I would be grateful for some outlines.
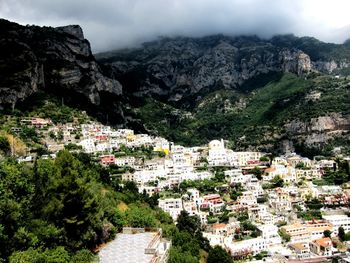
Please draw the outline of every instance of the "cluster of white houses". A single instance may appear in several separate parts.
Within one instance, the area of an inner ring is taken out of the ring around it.
[[[282,262],[286,258],[302,259],[332,256],[336,251],[330,237],[324,237],[325,231],[331,231],[331,237],[337,236],[339,227],[343,227],[346,232],[350,232],[350,219],[342,209],[349,204],[350,192],[349,188],[332,185],[317,186],[312,181],[321,179],[326,169],[336,169],[336,162],[332,160],[312,160],[293,154],[277,157],[272,160],[266,160],[264,152],[238,152],[225,148],[224,140],[212,140],[207,146],[195,147],[186,147],[175,145],[162,137],[155,137],[145,134],[135,134],[131,129],[116,129],[96,123],[73,126],[69,124],[60,127],[67,142],[76,142],[87,153],[97,155],[102,165],[128,166],[132,169],[122,175],[123,181],[134,181],[141,192],[151,195],[176,188],[184,181],[195,181],[214,178],[213,167],[223,167],[226,182],[220,188],[210,193],[202,193],[197,189],[189,187],[184,195],[164,195],[159,200],[159,207],[170,214],[175,221],[183,209],[190,214],[199,216],[204,228],[203,235],[209,240],[211,245],[218,245],[229,251],[234,258],[239,259],[265,251],[271,256],[282,256],[273,262]],[[335,206],[340,209],[322,209],[322,219],[308,221],[297,218],[295,211],[296,206],[301,211],[306,211],[305,201],[313,198],[321,200],[325,206]],[[162,153],[159,157],[148,160],[131,154],[120,156],[120,149],[146,147]],[[257,230],[254,234],[243,229],[242,224],[236,217],[242,214],[246,215],[248,220],[256,226]],[[236,199],[232,200],[226,190],[239,185],[240,189]],[[24,122],[39,128],[52,122],[27,120]],[[224,212],[234,215],[223,223],[218,222]],[[283,179],[283,185],[270,187],[276,177]],[[262,172],[259,178],[252,171],[257,168]],[[281,239],[281,232],[289,237],[288,241]],[[53,127],[49,130],[57,132],[58,127]],[[79,138],[72,139],[78,130]]]

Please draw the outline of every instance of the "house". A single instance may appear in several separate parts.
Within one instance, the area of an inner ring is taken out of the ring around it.
[[[245,175],[243,175],[242,170],[243,169],[233,169],[225,171],[224,170],[225,177],[229,179],[230,184],[235,184],[239,183],[243,184],[249,180],[249,177]]]
[[[330,223],[325,221],[319,220],[313,220],[305,223],[306,226],[308,231],[310,234],[310,238],[313,239],[318,239],[323,237],[324,235],[324,231],[329,230],[327,231],[332,231],[333,229],[333,225]]]
[[[237,201],[242,205],[252,206],[257,204],[257,199],[253,192],[251,191],[244,191],[243,193],[242,191],[242,196],[239,196]]]
[[[310,243],[310,252],[316,255],[321,256],[332,256],[332,249],[333,245],[332,244],[332,240],[328,237],[323,238],[317,239],[311,242]]]
[[[307,228],[304,224],[298,223],[297,223],[289,225],[283,226],[282,225],[281,229],[290,236],[290,243],[301,243],[308,242],[310,239],[310,234],[308,230],[307,232]]]
[[[314,220],[309,222],[303,223],[297,223],[289,225],[283,226],[280,228],[283,230],[291,237],[290,243],[295,243],[306,242],[323,237],[323,233],[327,230],[331,231],[333,229],[333,225],[331,223],[324,221],[318,221]]]
[[[198,207],[194,201],[187,201],[183,200],[183,210],[184,210],[191,216],[198,214]]]
[[[218,194],[211,194],[203,196],[203,202],[201,205],[201,209],[206,208],[208,208],[211,212],[216,213],[218,213],[222,211],[225,205],[225,204],[221,198],[222,197]]]
[[[167,198],[165,199],[159,199],[159,203],[158,206],[164,211],[169,213],[175,222],[183,209],[182,199],[180,198]]]
[[[226,248],[224,246],[224,236],[218,234],[214,234],[209,232],[202,232],[204,238],[208,239],[210,246],[214,247],[214,246],[218,245],[222,247],[222,248]]]
[[[217,223],[210,225],[207,226],[205,232],[211,233],[212,234],[224,236],[228,236],[234,234],[236,229],[239,228],[239,224],[234,222],[232,222],[227,224],[223,223]]]
[[[230,251],[231,255],[238,255],[242,253],[255,254],[267,250],[267,244],[265,239],[261,237],[254,238],[241,241],[232,241],[232,237],[226,237],[224,241],[225,247]]]
[[[345,232],[349,232],[350,230],[350,217],[349,217],[346,215],[325,215],[323,216],[324,220],[325,220],[333,225],[333,229],[332,230],[335,236],[336,234],[337,236],[339,227],[343,227]]]
[[[82,145],[83,150],[87,153],[94,153],[96,150],[95,144],[93,139],[86,139],[82,140],[79,144],[81,147]]]
[[[260,159],[264,154],[260,152],[234,152],[235,156],[236,154],[237,161],[239,166],[245,166],[252,161],[259,161]]]
[[[28,125],[37,128],[43,128],[52,124],[52,121],[50,119],[46,119],[34,117],[35,118],[23,119],[20,121],[22,125]]]
[[[197,201],[200,197],[200,193],[199,190],[193,188],[189,188],[188,190],[187,188],[187,192],[189,196],[190,200],[197,202]]]
[[[265,181],[269,181],[273,179],[274,177],[279,176],[285,181],[283,182],[295,182],[296,180],[296,175],[295,168],[292,168],[294,167],[288,165],[284,165],[276,164],[277,165],[273,165],[269,168],[265,169],[265,175],[264,173],[263,180]]]
[[[144,191],[147,195],[151,196],[156,193],[160,192],[161,189],[157,186],[147,186],[143,185],[138,188],[139,192],[140,193],[144,193]]]
[[[219,140],[213,140],[210,142],[209,143],[208,148],[209,146],[208,162],[210,166],[219,166],[226,165],[228,164],[227,159],[226,150],[224,146],[224,142],[222,138],[219,142]]]
[[[108,165],[115,164],[115,156],[113,155],[104,155],[100,156],[100,161],[102,165]]]
[[[294,251],[296,255],[299,259],[303,259],[310,258],[310,247],[308,242],[299,242],[297,243],[289,244],[289,247]]]
[[[288,192],[283,188],[276,188],[274,191],[270,192],[269,197],[269,205],[277,212],[287,212],[292,210],[291,198]]]
[[[322,175],[319,169],[313,168],[309,168],[311,169],[296,169],[296,176],[297,180],[304,178],[307,180],[317,179],[321,178]]]
[[[280,236],[278,233],[278,228],[276,225],[270,224],[262,224],[264,225],[259,225],[258,228],[260,230],[262,238],[265,239],[267,246],[275,246],[280,245],[282,241]]]
[[[326,169],[336,169],[336,162],[333,160],[321,160],[319,161],[318,161],[316,165],[321,169],[323,170]]]
[[[124,156],[126,157],[116,158],[115,159],[115,163],[116,165],[121,167],[122,166],[128,166],[132,167],[134,166],[136,161],[135,157],[131,156]]]

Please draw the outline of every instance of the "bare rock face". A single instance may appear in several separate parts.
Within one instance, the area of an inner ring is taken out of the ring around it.
[[[286,124],[285,127],[288,134],[292,137],[298,137],[304,140],[306,145],[321,144],[327,143],[331,139],[344,133],[348,133],[350,129],[350,115],[343,115],[339,113],[333,113],[326,116],[322,116],[314,118],[307,122],[302,122],[298,120],[294,120]]]
[[[284,50],[280,53],[282,64],[282,68],[284,72],[290,72],[295,73],[299,75],[310,72],[312,69],[311,61],[309,56],[301,51],[296,51]]]
[[[269,42],[255,37],[228,37],[219,35],[200,38],[168,38],[146,44],[140,49],[98,55],[100,63],[109,64],[112,68],[112,75],[121,81],[126,90],[137,96],[147,95],[165,98],[166,101],[180,101],[191,96],[219,88],[230,88],[235,89],[240,87],[247,81],[262,75],[274,72],[291,72],[299,75],[310,72],[312,68],[311,58],[305,53],[293,48],[288,49],[275,46]],[[130,79],[138,79],[136,83]]]
[[[122,95],[122,87],[118,81],[104,76],[91,52],[90,45],[84,37],[82,29],[77,25],[54,28],[49,27],[23,26],[0,19],[0,107],[15,107],[16,103],[21,102],[37,91],[42,90],[72,100],[76,100],[77,104],[81,102],[97,106],[101,105],[102,101],[106,94],[113,97],[117,98]]]
[[[347,68],[349,68],[350,67],[350,63],[346,61],[338,62],[332,60],[330,61],[317,61],[313,63],[313,67],[321,72],[332,73],[336,70]]]

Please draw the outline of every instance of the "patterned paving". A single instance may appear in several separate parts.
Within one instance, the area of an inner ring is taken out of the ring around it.
[[[104,248],[99,252],[100,263],[119,263],[117,262],[126,263],[148,263],[151,261],[153,254],[145,254],[145,249],[149,244],[152,240],[156,233],[147,233],[129,234],[118,234],[115,240],[111,242]]]

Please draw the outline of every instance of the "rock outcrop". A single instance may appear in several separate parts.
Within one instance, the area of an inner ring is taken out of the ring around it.
[[[193,98],[221,87],[225,88],[238,89],[248,81],[276,72],[290,72],[300,75],[313,71],[318,71],[326,73],[335,73],[342,69],[350,67],[350,48],[343,45],[330,44],[324,43],[312,38],[299,38],[292,36],[281,36],[268,40],[264,40],[257,37],[230,37],[219,35],[200,38],[166,38],[144,44],[141,48],[97,54],[99,62],[110,65],[109,73],[120,80],[126,91],[138,96],[147,95],[169,101],[184,102],[188,97]]]
[[[276,72],[292,72],[300,75],[314,70],[314,65],[308,54],[294,48],[287,48],[274,45],[266,40],[262,40],[256,37],[228,37],[219,35],[201,38],[167,38],[145,44],[142,48],[118,52],[111,52],[103,54],[98,54],[98,58],[101,63],[110,65],[110,74],[120,80],[126,91],[138,96],[148,95],[170,101],[180,101],[197,94],[201,94],[221,87],[236,89],[244,85],[246,81],[268,74]]]
[[[43,91],[60,96],[69,100],[75,100],[76,104],[82,103],[94,106],[101,106],[105,98],[111,96],[117,100],[122,94],[122,87],[118,81],[107,77],[102,74],[100,68],[91,52],[90,45],[84,37],[82,29],[77,25],[54,28],[49,27],[23,26],[0,19],[0,106],[4,108],[8,107],[15,108],[16,104],[23,101],[31,95],[39,91]]]

